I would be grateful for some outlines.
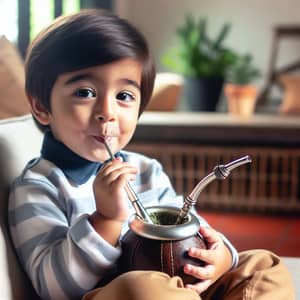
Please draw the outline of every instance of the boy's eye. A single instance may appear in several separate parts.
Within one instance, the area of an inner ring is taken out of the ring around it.
[[[96,97],[96,93],[93,89],[89,88],[80,88],[82,89],[78,89],[75,93],[75,96],[83,98],[92,98]]]
[[[119,93],[118,93],[116,97],[118,100],[127,101],[131,101],[135,99],[134,95],[128,92],[121,92]]]

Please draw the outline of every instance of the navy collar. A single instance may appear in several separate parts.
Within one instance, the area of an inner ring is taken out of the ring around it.
[[[98,172],[102,165],[102,163],[97,162],[93,162],[85,159],[75,153],[58,140],[57,141],[49,130],[45,135],[42,146],[41,153],[42,158],[50,161],[62,170],[64,174],[78,184],[83,184],[88,181],[90,177]]]

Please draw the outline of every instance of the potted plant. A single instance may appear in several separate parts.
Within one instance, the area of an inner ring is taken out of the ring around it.
[[[232,64],[235,57],[233,51],[224,46],[224,42],[230,30],[230,24],[224,24],[214,40],[207,34],[207,21],[204,17],[197,20],[189,14],[185,19],[185,23],[180,27],[176,31],[179,41],[178,47],[172,49],[162,57],[162,63],[173,71],[181,74],[185,77],[184,95],[190,110],[215,111],[221,93],[227,68]]]
[[[224,86],[224,94],[227,99],[228,107],[229,112],[237,115],[248,116],[252,115],[254,110],[258,91],[256,86],[252,82],[256,79],[261,76],[260,70],[255,66],[253,64],[253,59],[252,55],[248,54],[240,55],[236,54],[235,62],[227,69],[226,76],[226,82]]]

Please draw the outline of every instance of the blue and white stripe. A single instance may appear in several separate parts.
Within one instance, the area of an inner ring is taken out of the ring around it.
[[[121,254],[121,248],[114,247],[104,240],[93,228],[87,219],[95,210],[95,205],[92,186],[95,176],[91,176],[88,181],[80,185],[67,178],[62,171],[49,161],[39,158],[29,163],[21,175],[14,182],[11,192],[9,204],[9,222],[11,235],[19,258],[39,295],[44,299],[80,299],[83,294],[95,287],[104,276],[106,272],[112,269]],[[125,151],[121,153],[129,163],[137,167],[140,172],[132,186],[145,206],[158,205],[170,205],[181,206],[182,201],[181,197],[177,197],[168,178],[157,161],[135,153]],[[225,240],[232,252],[234,257],[238,257],[236,251],[229,242]],[[122,235],[129,229],[126,221],[122,231]],[[206,222],[201,219],[204,225],[208,226]]]

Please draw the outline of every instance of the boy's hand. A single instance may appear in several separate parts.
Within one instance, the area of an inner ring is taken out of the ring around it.
[[[135,175],[137,172],[136,168],[132,167],[129,163],[123,162],[121,158],[117,158],[103,166],[97,175],[94,182],[93,187],[96,204],[96,208],[97,212],[106,218],[122,222],[128,217],[129,211],[128,202],[128,198],[125,192],[124,187],[128,180],[135,180]]]
[[[201,280],[195,284],[189,284],[185,287],[195,290],[199,295],[203,292],[220,277],[226,272],[230,269],[232,261],[231,253],[224,243],[219,233],[212,228],[208,228],[200,227],[200,233],[206,241],[209,249],[199,249],[194,247],[190,248],[188,252],[189,256],[196,258],[205,262],[205,266],[201,267],[189,264],[184,265],[184,272],[192,276]]]

